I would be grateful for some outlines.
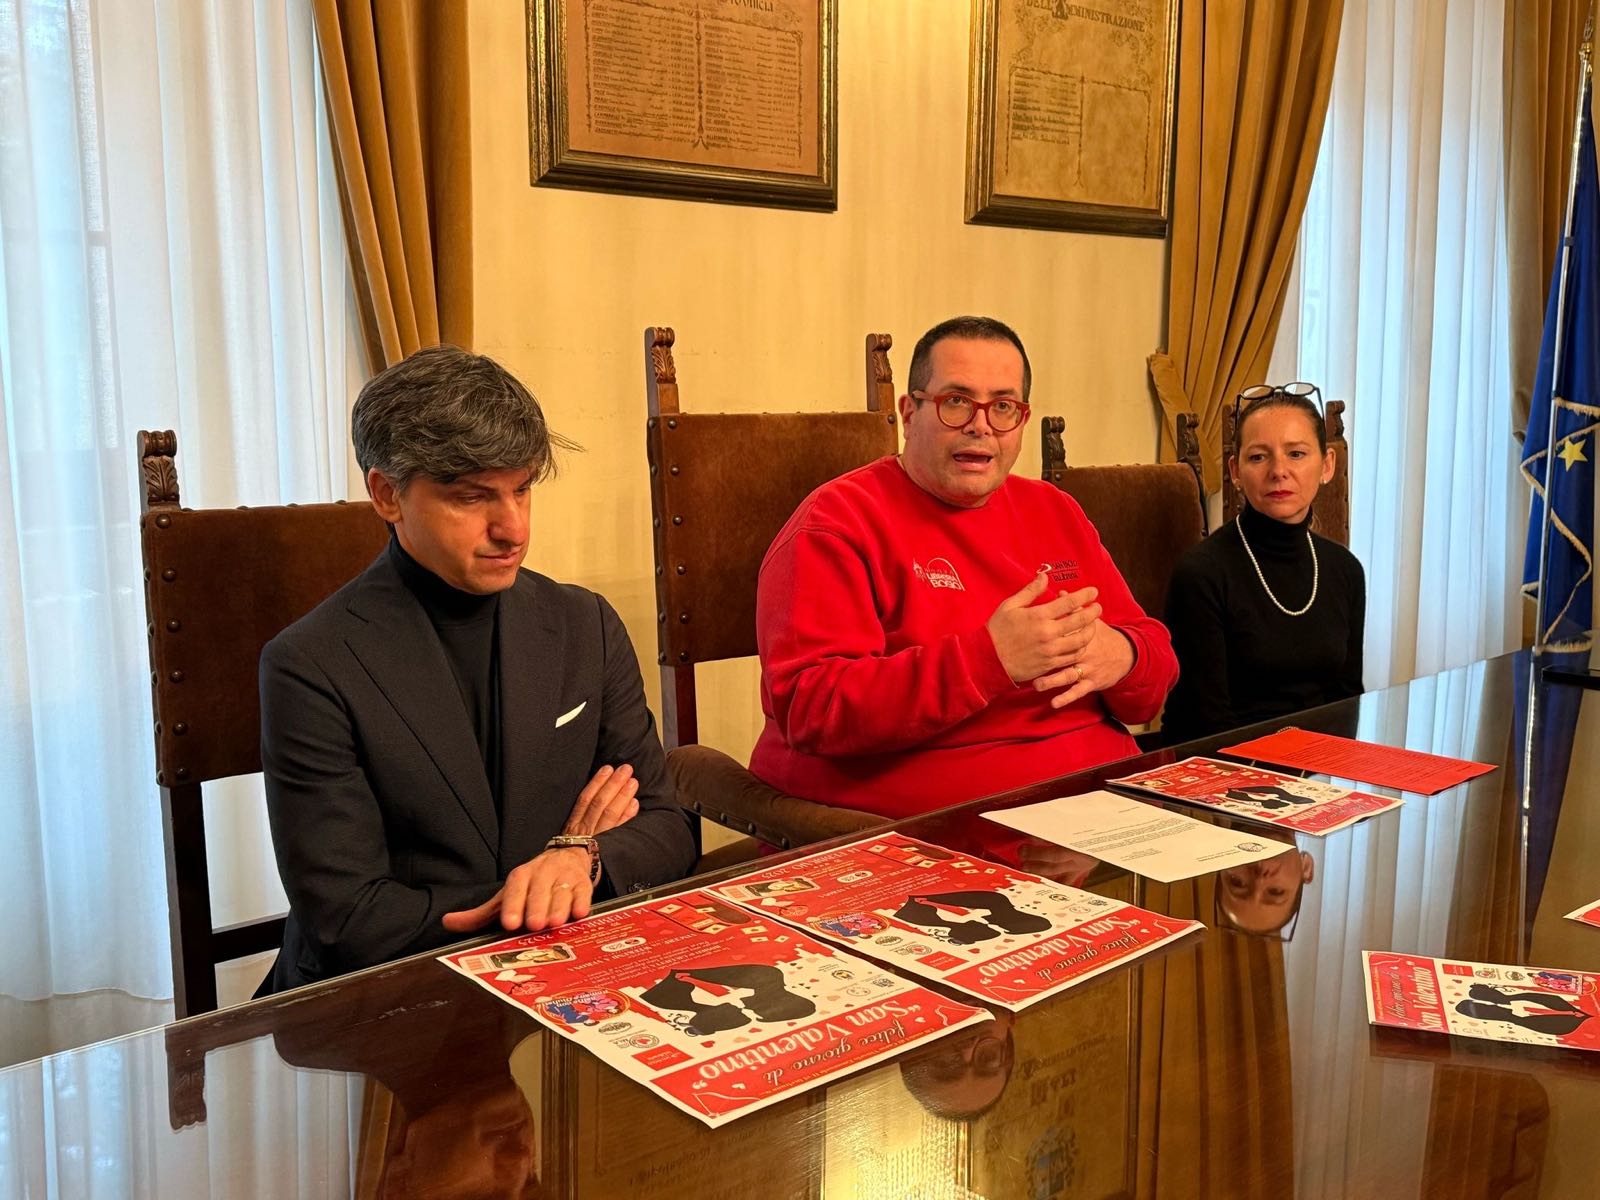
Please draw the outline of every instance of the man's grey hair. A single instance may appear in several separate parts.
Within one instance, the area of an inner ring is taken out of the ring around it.
[[[577,445],[550,430],[534,394],[499,363],[454,346],[442,345],[420,350],[376,375],[362,388],[352,412],[352,437],[356,458],[364,473],[376,468],[401,492],[418,475],[442,483],[485,470],[530,468],[535,483],[555,473],[554,449],[577,450]]]

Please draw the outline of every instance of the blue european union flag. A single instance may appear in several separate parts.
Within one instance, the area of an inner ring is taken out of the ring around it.
[[[1560,273],[1552,280],[1521,468],[1533,489],[1523,581],[1524,593],[1537,595],[1541,539],[1549,538],[1547,577],[1543,596],[1538,596],[1540,637],[1552,654],[1588,653],[1592,642],[1596,437],[1600,424],[1600,223],[1600,191],[1597,187],[1594,134],[1590,106],[1584,106],[1580,124],[1578,177],[1573,202],[1560,364],[1555,361]],[[1555,406],[1554,460],[1548,498],[1543,493],[1547,463],[1550,405]],[[1544,529],[1547,504],[1551,529]]]
[[[1600,206],[1591,105],[1583,103],[1579,126],[1577,179],[1572,204],[1564,309],[1558,313],[1561,281],[1559,269],[1551,284],[1521,468],[1533,489],[1522,589],[1538,603],[1538,640],[1545,644],[1537,663],[1586,669],[1593,636],[1593,570],[1597,433],[1600,428]],[[1525,915],[1529,933],[1538,910],[1562,805],[1582,692],[1579,688],[1534,680],[1538,692],[1528,797]],[[1518,678],[1518,717],[1527,719],[1526,679]],[[1539,589],[1541,542],[1549,537],[1544,592]],[[1557,325],[1561,326],[1561,356],[1556,360]],[[1543,495],[1547,466],[1550,470],[1549,496]],[[1554,437],[1550,437],[1552,404],[1554,408]]]

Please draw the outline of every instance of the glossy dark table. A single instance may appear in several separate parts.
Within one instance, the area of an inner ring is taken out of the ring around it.
[[[1533,785],[1522,795],[1523,707],[1515,699],[1527,658],[1506,656],[1300,716],[1293,723],[1500,765],[1499,771],[1324,838],[1300,838],[1313,879],[1279,901],[1291,919],[1277,932],[1258,932],[1262,880],[1211,876],[1165,886],[1014,838],[976,815],[984,809],[1091,789],[1108,777],[1240,740],[1241,731],[901,824],[910,835],[1047,870],[1098,892],[1206,923],[1205,933],[1027,1010],[710,1132],[427,956],[0,1072],[0,1196],[230,1196],[928,1197],[1295,1196],[1593,1197],[1600,1188],[1600,1056],[1374,1030],[1366,1022],[1360,950],[1393,949],[1491,961],[1600,970],[1600,932],[1560,918],[1600,892],[1600,693],[1570,683],[1541,685]],[[1563,746],[1576,749],[1564,788],[1541,779]],[[1558,726],[1575,711],[1576,734]]]

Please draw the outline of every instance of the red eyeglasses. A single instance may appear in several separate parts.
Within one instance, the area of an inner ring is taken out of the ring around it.
[[[961,429],[973,421],[979,412],[985,413],[990,427],[997,432],[1008,432],[1020,426],[1029,416],[1030,408],[1027,402],[1007,397],[982,402],[967,394],[953,391],[934,395],[919,391],[911,391],[913,397],[932,402],[941,423],[950,428]]]

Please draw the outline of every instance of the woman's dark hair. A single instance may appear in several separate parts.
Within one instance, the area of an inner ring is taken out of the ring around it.
[[[1326,425],[1320,408],[1308,395],[1299,395],[1275,389],[1268,394],[1246,401],[1238,413],[1235,423],[1235,454],[1244,444],[1244,430],[1249,419],[1258,413],[1277,408],[1286,408],[1301,412],[1311,421],[1319,448],[1325,454],[1327,450]]]

